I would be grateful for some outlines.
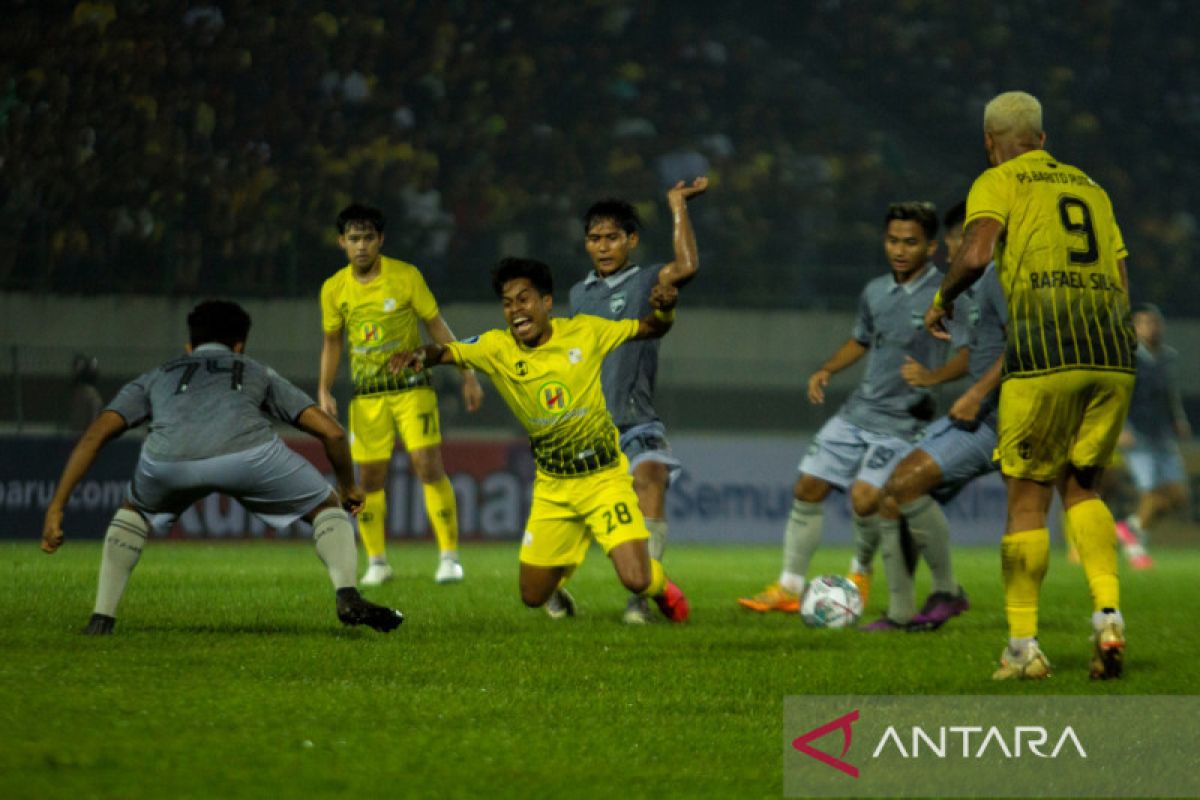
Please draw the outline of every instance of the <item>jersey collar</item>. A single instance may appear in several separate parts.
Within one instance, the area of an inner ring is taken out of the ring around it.
[[[193,348],[192,352],[193,354],[202,352],[215,351],[232,352],[231,348],[222,343],[216,342],[207,342],[199,346]]]
[[[934,276],[940,274],[934,265],[930,263],[926,265],[923,273],[915,279],[902,284],[896,282],[893,274],[893,284],[890,288],[890,292],[901,290],[911,296]]]
[[[601,277],[595,270],[591,271],[585,279],[584,284],[589,288],[599,282],[603,281],[609,289],[614,289],[641,271],[642,267],[636,264],[631,264],[605,277]]]

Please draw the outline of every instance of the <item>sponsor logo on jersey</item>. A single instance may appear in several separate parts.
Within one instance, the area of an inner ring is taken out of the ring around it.
[[[579,364],[583,357],[582,350],[579,348],[572,348],[568,350],[568,358],[571,364]]]
[[[552,415],[558,415],[567,411],[572,406],[572,399],[569,391],[565,385],[557,381],[549,381],[538,388],[538,401],[540,406]]]
[[[382,339],[382,328],[377,322],[371,321],[363,323],[360,328],[363,343],[380,342]]]
[[[527,363],[523,360],[517,360],[514,365],[514,370],[518,376],[523,377],[529,374],[529,368]]]
[[[383,308],[384,312],[390,312],[394,311],[397,307],[397,301],[393,298],[386,298],[383,303]]]

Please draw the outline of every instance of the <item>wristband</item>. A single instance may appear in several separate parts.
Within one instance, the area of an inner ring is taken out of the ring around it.
[[[932,302],[933,307],[939,310],[946,310],[943,301],[940,287],[935,293]]]
[[[664,322],[674,322],[676,315],[676,310],[672,308],[668,310],[658,309],[654,309],[654,316],[658,319]]]

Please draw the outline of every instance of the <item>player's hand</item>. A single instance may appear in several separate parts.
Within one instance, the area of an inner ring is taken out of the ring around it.
[[[395,354],[388,360],[388,370],[394,374],[399,374],[406,370],[411,370],[415,372],[420,372],[424,370],[424,354],[422,350],[415,350],[411,351],[402,351]]]
[[[318,391],[318,404],[321,409],[335,419],[337,418],[337,403],[331,392],[321,387]]]
[[[48,554],[54,554],[64,541],[64,534],[61,528],[63,513],[61,509],[51,507],[46,510],[44,518],[41,547],[42,551]]]
[[[684,181],[680,181],[668,191],[668,202],[672,209],[678,209],[683,207],[689,199],[705,192],[709,184],[707,176],[702,176],[695,179],[689,187]]]
[[[668,311],[675,307],[678,300],[678,289],[671,284],[659,282],[652,287],[650,295],[650,303],[651,307],[657,310]]]
[[[341,499],[341,505],[350,515],[355,516],[360,512],[365,502],[365,494],[360,486],[356,484],[339,488],[339,495]]]
[[[924,324],[927,331],[934,337],[943,341],[950,341],[951,337],[947,323],[952,317],[951,307],[941,308],[931,305],[924,315]]]
[[[463,380],[462,393],[465,407],[468,412],[474,412],[478,411],[482,404],[484,396],[483,390],[474,371],[468,371],[463,374]]]
[[[807,388],[807,395],[810,402],[815,405],[819,405],[824,403],[825,397],[824,389],[828,384],[832,374],[827,369],[820,369],[810,376]]]
[[[901,366],[900,371],[901,375],[909,385],[916,387],[923,387],[932,385],[930,378],[933,372],[910,356],[906,356],[905,363]]]
[[[971,391],[967,391],[953,402],[948,415],[953,422],[967,424],[977,424],[983,401]]]
[[[1119,435],[1118,440],[1118,447],[1126,449],[1134,446],[1136,442],[1136,438],[1132,432],[1128,428],[1124,428]]]

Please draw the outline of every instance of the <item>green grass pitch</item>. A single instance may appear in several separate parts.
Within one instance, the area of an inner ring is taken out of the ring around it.
[[[782,698],[792,694],[1191,694],[1197,692],[1200,637],[1196,630],[1200,551],[1159,548],[1154,571],[1121,575],[1130,641],[1126,679],[1095,684],[1086,679],[1090,606],[1082,572],[1056,552],[1043,593],[1041,641],[1057,672],[1040,684],[994,684],[988,678],[1005,640],[997,549],[961,549],[956,553],[959,578],[970,590],[973,610],[934,634],[807,630],[794,615],[754,615],[735,606],[735,597],[758,589],[778,572],[778,548],[677,546],[667,552],[667,568],[693,601],[693,621],[683,626],[628,627],[619,622],[625,599],[606,560],[595,550],[572,583],[582,615],[561,623],[521,606],[516,592],[516,545],[465,545],[463,585],[436,586],[432,545],[393,545],[390,554],[398,579],[367,596],[402,608],[409,619],[390,636],[337,624],[331,588],[310,543],[151,543],[129,585],[113,637],[94,639],[77,634],[91,612],[99,544],[69,541],[56,556],[46,557],[31,543],[0,545],[0,676],[0,797],[760,797],[782,794]],[[813,574],[844,570],[850,551],[833,548],[820,551]],[[879,585],[867,615],[878,615],[886,599]],[[924,571],[917,590],[928,591]]]

